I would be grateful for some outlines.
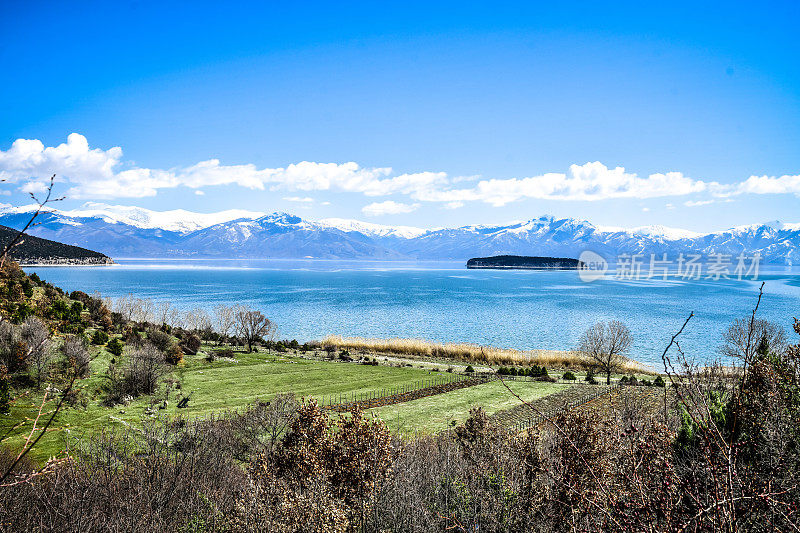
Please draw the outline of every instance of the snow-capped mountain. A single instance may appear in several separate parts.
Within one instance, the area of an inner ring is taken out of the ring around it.
[[[188,234],[182,242],[185,255],[194,255],[224,257],[270,258],[356,258],[401,259],[400,254],[385,248],[364,234],[355,231],[347,232],[328,225],[304,220],[299,217],[284,213],[276,213],[251,220],[240,219],[214,225]]]
[[[344,219],[307,220],[287,213],[266,214],[237,210],[206,214],[178,210],[159,212],[133,207],[87,204],[80,209],[69,211],[53,211],[42,215],[31,233],[37,236],[100,251],[112,257],[197,257],[464,260],[471,257],[506,254],[578,257],[583,250],[591,250],[612,259],[621,254],[699,254],[707,256],[716,253],[733,255],[760,253],[765,263],[800,264],[800,224],[773,222],[741,226],[706,234],[659,226],[633,228],[599,227],[582,220],[546,216],[505,225],[476,225],[428,230],[404,226],[389,226]],[[0,225],[20,228],[29,219],[30,207],[0,209]]]

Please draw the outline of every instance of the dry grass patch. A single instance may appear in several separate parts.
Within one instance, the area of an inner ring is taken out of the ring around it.
[[[355,337],[344,337],[336,335],[328,335],[320,343],[325,347],[331,346],[340,349],[368,352],[455,360],[490,365],[513,365],[522,366],[535,364],[552,368],[588,370],[591,366],[591,360],[575,351],[537,350],[524,351],[465,343],[438,343],[417,339],[392,338],[388,339]],[[624,373],[648,374],[652,372],[639,362],[630,359],[625,366]]]

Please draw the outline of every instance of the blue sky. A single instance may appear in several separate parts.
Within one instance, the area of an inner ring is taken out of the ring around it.
[[[584,218],[603,225],[638,226],[652,223],[703,231],[775,219],[800,223],[800,39],[799,2],[725,3],[465,3],[307,3],[3,2],[0,8],[0,174],[7,179],[0,202],[19,205],[50,173],[58,172],[66,209],[94,201],[158,209],[289,211],[308,218],[345,217],[381,223],[432,226],[503,222],[548,214]]]

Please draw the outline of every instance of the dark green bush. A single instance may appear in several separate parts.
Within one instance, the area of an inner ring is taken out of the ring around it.
[[[570,371],[567,371],[563,374],[562,379],[569,381],[574,381],[577,379],[574,373]]]
[[[469,365],[465,368],[465,372],[468,373],[473,373],[475,372],[474,368],[470,365]]]
[[[166,352],[174,343],[172,336],[165,332],[154,328],[147,331],[147,338],[149,342],[161,352]]]
[[[92,336],[91,341],[92,345],[100,345],[98,346],[104,345],[108,342],[109,338],[108,334],[101,330],[96,330]]]
[[[180,344],[182,351],[189,355],[195,355],[201,346],[201,339],[195,334],[192,333],[185,336]]]
[[[106,347],[109,352],[116,357],[120,357],[123,352],[124,343],[118,338],[115,338],[107,343]]]

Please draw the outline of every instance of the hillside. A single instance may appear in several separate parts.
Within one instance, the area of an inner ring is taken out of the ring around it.
[[[21,264],[113,264],[112,259],[101,253],[87,249],[25,234],[22,239],[10,252],[10,256]],[[4,226],[0,226],[0,247],[4,248],[17,234],[17,230]]]

